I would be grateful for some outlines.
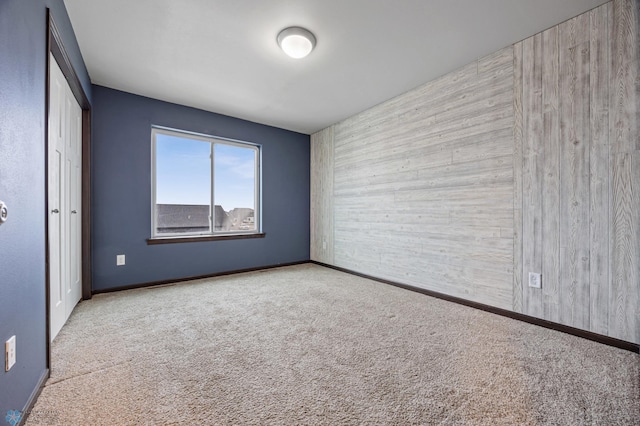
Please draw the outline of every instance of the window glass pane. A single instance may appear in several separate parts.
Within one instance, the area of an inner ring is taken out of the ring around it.
[[[214,144],[214,177],[215,231],[256,231],[255,212],[255,196],[257,151],[252,148],[246,148],[233,145],[221,144]]]
[[[156,133],[156,204],[155,208],[156,220],[156,234],[187,233],[193,234],[210,232],[211,168],[210,156],[211,150],[211,144],[207,142],[164,134]]]

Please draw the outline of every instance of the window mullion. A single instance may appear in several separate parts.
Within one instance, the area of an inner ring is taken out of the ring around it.
[[[260,152],[257,148],[254,151],[254,223],[255,231],[261,232],[261,206],[260,201],[261,197],[260,176]]]
[[[153,238],[157,235],[158,223],[157,192],[157,160],[156,153],[157,149],[156,134],[156,130],[152,128],[151,136],[152,136],[151,164],[152,172],[152,201],[151,199],[152,225],[151,234]]]
[[[211,214],[210,215],[210,229],[211,235],[215,233],[215,200],[214,167],[214,155],[215,151],[214,147],[215,145],[212,141],[210,144],[210,185],[211,189],[210,210]]]

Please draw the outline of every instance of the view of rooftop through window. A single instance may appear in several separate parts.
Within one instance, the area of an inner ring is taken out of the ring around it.
[[[255,211],[256,193],[256,166],[258,159],[258,151],[254,146],[227,143],[211,138],[202,138],[189,135],[181,136],[174,133],[155,131],[155,233],[160,234],[187,233],[192,234],[217,232],[256,231]],[[210,216],[213,216],[213,231]]]

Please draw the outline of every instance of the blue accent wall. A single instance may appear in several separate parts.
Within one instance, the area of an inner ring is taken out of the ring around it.
[[[66,48],[87,95],[91,99],[90,81],[62,0],[1,0],[0,5],[0,199],[9,206],[9,219],[0,229],[0,423],[8,410],[23,410],[46,371],[46,306],[45,253],[45,95],[47,40],[46,8],[50,7]],[[4,372],[4,341],[16,334],[17,364],[8,372]]]
[[[99,86],[93,86],[92,199],[93,291],[104,291],[138,284],[309,260],[309,216],[310,136],[127,93]],[[161,126],[261,144],[262,148],[262,225],[266,238],[153,245],[145,243],[151,232],[151,125]],[[117,254],[126,254],[126,266],[116,266]]]

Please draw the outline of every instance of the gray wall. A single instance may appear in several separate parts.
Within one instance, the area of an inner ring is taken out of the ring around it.
[[[523,313],[640,344],[640,159],[639,132],[640,96],[638,87],[640,0],[616,0],[566,22],[312,135],[312,250],[313,259],[360,272]],[[529,289],[527,281],[528,272],[543,272],[543,290]],[[324,249],[323,241],[334,245]]]
[[[103,291],[136,284],[309,260],[309,136],[97,86],[93,86],[92,193],[93,291]],[[150,134],[152,124],[262,144],[262,223],[266,238],[223,241],[198,242],[148,246],[146,242],[151,230],[151,147]],[[118,267],[115,261],[117,254],[126,254],[126,265]]]
[[[17,339],[17,363],[8,373],[4,372],[4,349],[0,350],[0,418],[2,422],[8,410],[22,410],[46,371],[45,225],[45,134],[46,26],[46,7],[50,7],[66,48],[87,95],[91,100],[91,89],[88,76],[62,0],[2,0],[0,7],[0,198],[9,205],[9,220],[0,227],[0,300],[2,304],[0,311],[0,345],[4,348],[4,342],[14,334]]]

